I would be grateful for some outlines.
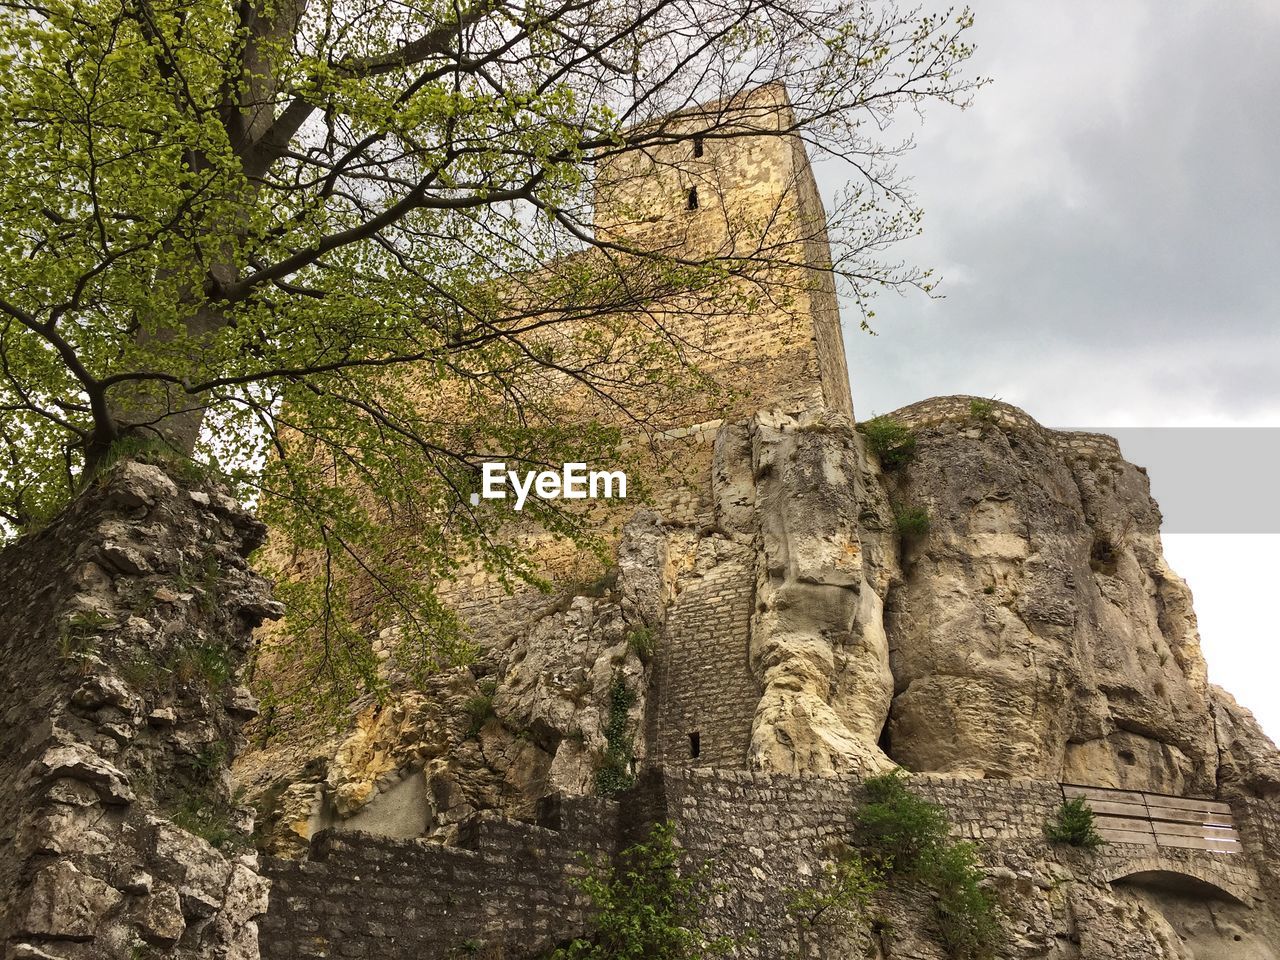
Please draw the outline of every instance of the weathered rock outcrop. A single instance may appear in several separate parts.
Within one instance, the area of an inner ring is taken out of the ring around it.
[[[250,841],[251,813],[236,804],[226,768],[241,746],[240,725],[255,712],[255,701],[237,679],[255,627],[282,612],[244,559],[263,539],[264,528],[221,490],[176,483],[156,465],[121,462],[42,531],[21,538],[0,552],[0,699],[5,715],[0,735],[0,945],[6,957],[69,960],[131,960],[153,956],[250,960],[259,957],[256,920],[266,909],[268,884],[260,875]]]
[[[259,848],[298,858],[323,828],[383,834],[368,868],[439,885],[436,869],[464,872],[475,891],[501,883],[569,885],[576,862],[556,831],[611,849],[652,818],[672,816],[687,847],[711,856],[739,831],[727,918],[772,925],[771,944],[794,947],[783,890],[814,876],[847,831],[856,778],[898,764],[928,775],[913,782],[945,804],[966,836],[982,842],[983,868],[1009,919],[1009,957],[1276,960],[1276,908],[1280,906],[1280,756],[1247,711],[1206,681],[1188,590],[1164,564],[1145,476],[1105,438],[1047,431],[1016,409],[951,397],[900,412],[918,434],[911,463],[883,474],[862,437],[837,418],[766,413],[718,428],[705,510],[693,523],[640,510],[620,538],[616,566],[595,584],[522,601],[526,614],[484,641],[479,660],[413,686],[386,660],[391,696],[354,705],[352,722],[333,739],[275,738],[267,724],[237,772],[262,813]],[[16,801],[0,810],[0,933],[11,958],[254,958],[267,887],[246,844],[252,815],[237,805],[225,768],[256,705],[236,679],[256,624],[281,612],[245,561],[263,531],[220,491],[176,483],[154,466],[124,464],[42,533],[20,540],[0,554],[0,638],[6,663],[0,785]],[[1149,847],[1090,855],[1048,847],[1043,828],[1061,800],[1060,780],[1231,800],[1246,855],[1215,866],[1210,852]],[[935,938],[913,895],[887,899],[892,940],[861,927],[848,947],[886,958],[940,958]],[[513,902],[458,915],[449,888],[432,889],[423,901],[453,930],[521,930]],[[338,919],[304,930],[280,921],[273,957],[310,956],[315,928],[336,945],[348,929]],[[626,790],[649,760],[674,786],[658,797]],[[927,508],[928,532],[900,532],[894,511]],[[323,868],[348,890],[360,882],[360,862]],[[351,950],[397,941],[372,920]],[[308,863],[272,869],[306,889]],[[680,766],[723,768],[705,781]],[[626,802],[568,798],[619,793]],[[827,943],[814,956],[844,955]]]
[[[1228,800],[1238,797],[1256,797],[1280,802],[1280,753],[1249,711],[1239,705],[1232,695],[1214,684],[1211,688],[1212,708],[1218,753],[1217,762],[1217,795]]]
[[[395,836],[451,840],[457,823],[478,810],[499,810],[513,816],[530,816],[537,799],[553,792],[594,794],[601,769],[622,760],[624,782],[644,756],[644,715],[651,637],[661,627],[664,566],[663,541],[651,514],[642,513],[630,524],[621,545],[617,570],[585,595],[570,592],[545,602],[528,624],[491,644],[475,664],[437,674],[416,690],[392,675],[393,692],[382,702],[362,705],[348,734],[338,739],[327,757],[321,750],[310,754],[301,774],[274,761],[293,748],[287,742],[278,752],[264,751],[239,768],[241,780],[261,802],[267,850],[296,856],[314,832],[331,826]]]
[[[1143,471],[1123,460],[1110,438],[1048,431],[1014,408],[999,404],[966,410],[971,398],[950,398],[909,407],[893,416],[917,428],[916,456],[889,481],[896,504],[928,510],[928,535],[907,542],[900,585],[891,593],[888,620],[895,688],[889,740],[892,757],[912,769],[1002,777],[1026,776],[1201,796],[1215,795],[1218,758],[1209,690],[1189,590],[1164,562],[1159,541],[1159,514]]]
[[[750,463],[753,480],[752,514],[757,573],[755,613],[751,625],[750,658],[762,691],[755,713],[749,759],[753,768],[791,773],[882,772],[893,765],[876,745],[888,713],[892,692],[888,642],[884,631],[883,602],[896,561],[888,504],[849,424],[835,419],[804,424],[779,415],[759,415],[750,427]]]

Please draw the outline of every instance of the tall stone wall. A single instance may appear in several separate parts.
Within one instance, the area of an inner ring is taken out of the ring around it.
[[[690,356],[718,382],[731,387],[734,395],[715,399],[717,410],[689,421],[743,417],[766,408],[793,413],[826,407],[852,420],[853,412],[823,204],[784,86],[768,85],[664,117],[657,127],[682,139],[624,153],[600,165],[596,178],[595,227],[600,236],[635,247],[697,257],[732,256],[777,264],[748,279],[735,293],[744,295],[741,305],[726,307],[730,302],[688,304],[672,316],[673,328],[688,340]]]
[[[14,960],[140,960],[151,957],[257,960],[256,918],[265,911],[267,888],[248,844],[253,819],[233,799],[226,766],[242,745],[240,726],[256,709],[252,698],[236,680],[255,626],[281,611],[244,559],[261,541],[265,530],[220,490],[176,483],[156,466],[126,461],[98,480],[43,531],[22,537],[0,552],[0,844],[0,952]]]
[[[755,589],[755,553],[751,548],[718,536],[698,540],[692,569],[680,579],[680,591],[668,608],[666,624],[658,650],[654,681],[657,724],[656,755],[666,762],[725,768],[745,768],[760,688],[748,665],[748,644]]]

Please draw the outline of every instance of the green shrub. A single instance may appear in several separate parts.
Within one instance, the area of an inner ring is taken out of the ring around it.
[[[927,534],[930,528],[930,519],[927,509],[920,507],[908,507],[898,510],[895,514],[895,525],[899,534],[904,537],[918,537]]]
[[[899,879],[918,883],[933,891],[939,938],[954,960],[992,960],[1004,938],[994,898],[980,886],[982,877],[973,845],[950,840],[950,825],[942,808],[915,795],[908,787],[905,774],[900,770],[866,780],[867,802],[857,811],[854,835],[870,865],[887,880]]]
[[[637,697],[627,686],[622,676],[618,674],[612,681],[609,697],[609,716],[604,730],[607,745],[603,764],[596,774],[596,788],[600,795],[611,796],[624,792],[634,784],[634,777],[631,770],[633,736],[628,723],[630,709]]]
[[[655,638],[652,630],[646,626],[637,626],[628,631],[626,638],[628,646],[637,656],[641,661],[647,663],[652,657],[655,645]]]
[[[970,401],[969,408],[969,412],[970,416],[979,421],[988,422],[992,420],[994,416],[995,407],[993,401],[976,398]]]
[[[710,866],[684,871],[672,824],[661,823],[654,826],[645,840],[622,851],[615,866],[592,866],[587,875],[573,883],[591,899],[595,911],[594,934],[588,939],[578,939],[552,953],[551,960],[697,960],[728,955],[736,951],[747,939],[713,935],[706,930],[704,914],[709,900],[718,890],[710,881]]]
[[[868,445],[877,456],[883,468],[887,470],[893,470],[909,462],[914,454],[916,442],[916,436],[913,430],[887,416],[882,415],[859,424],[858,428],[866,437]]]
[[[980,886],[982,875],[973,845],[965,842],[944,844],[935,851],[927,868],[928,881],[937,894],[936,913],[940,941],[954,960],[995,960],[1004,938],[994,897]]]
[[[854,835],[856,842],[866,850],[872,866],[884,874],[914,876],[919,875],[936,850],[947,841],[949,828],[942,808],[917,796],[907,788],[905,774],[899,769],[870,779],[865,782],[867,801],[856,813]]]
[[[1055,817],[1045,828],[1046,835],[1051,843],[1094,849],[1106,842],[1095,830],[1094,814],[1084,798],[1074,798],[1064,801],[1057,811]]]

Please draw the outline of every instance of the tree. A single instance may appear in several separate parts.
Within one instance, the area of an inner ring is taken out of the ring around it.
[[[436,0],[413,4],[342,0],[40,0],[0,3],[0,444],[0,515],[12,531],[47,517],[115,455],[144,443],[208,461],[261,499],[279,533],[323,558],[312,604],[296,595],[294,619],[322,631],[325,670],[337,638],[361,646],[344,608],[342,568],[361,572],[386,610],[414,625],[428,668],[453,634],[430,585],[450,575],[457,555],[477,552],[502,571],[529,572],[493,535],[496,521],[470,506],[478,462],[496,456],[529,464],[589,459],[611,449],[637,405],[696,383],[697,364],[679,335],[645,309],[657,298],[696,293],[703,304],[728,282],[775,268],[784,255],[762,243],[697,252],[661,250],[593,229],[594,177],[635,152],[744,135],[722,108],[764,83],[785,85],[793,107],[783,130],[851,166],[854,187],[825,226],[845,242],[831,267],[864,306],[877,287],[928,286],[927,273],[884,260],[885,247],[916,231],[920,212],[893,169],[902,145],[883,144],[880,131],[898,107],[965,100],[975,83],[956,74],[968,55],[969,12],[921,15],[886,4],[776,0]],[[548,376],[604,412],[566,425],[563,390],[546,390]],[[541,521],[571,531],[579,520],[550,511]],[[419,530],[411,545],[387,532],[406,523]]]
[[[614,864],[588,864],[588,873],[574,884],[590,899],[595,912],[591,937],[576,939],[553,952],[548,960],[701,960],[734,954],[752,938],[748,932],[733,937],[715,933],[706,919],[712,898],[722,890],[712,879],[712,864],[691,865],[676,843],[674,826],[668,821],[653,825],[644,839],[622,850]]]

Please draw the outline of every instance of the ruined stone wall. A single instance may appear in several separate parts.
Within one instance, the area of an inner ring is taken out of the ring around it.
[[[533,956],[581,933],[587,927],[589,903],[569,881],[586,873],[582,857],[608,858],[616,852],[618,805],[612,801],[582,798],[544,805],[539,818],[550,827],[479,815],[463,823],[457,845],[446,846],[356,833],[327,832],[317,836],[306,861],[269,860],[265,866],[273,884],[270,913],[262,924],[263,960],[298,960],[332,956],[394,960],[442,960],[464,956],[498,957]]]
[[[749,929],[756,935],[739,955],[762,960],[799,956],[829,960],[858,956],[945,960],[931,929],[930,900],[911,889],[889,890],[872,911],[892,933],[890,946],[875,954],[870,922],[849,930],[805,927],[787,907],[797,892],[819,882],[820,873],[849,838],[863,794],[862,779],[853,775],[818,777],[669,767],[654,770],[620,803],[582,798],[552,802],[539,813],[540,826],[476,817],[464,825],[462,849],[351,834],[318,836],[309,861],[268,863],[274,884],[269,918],[263,923],[264,956],[276,960],[337,956],[443,960],[464,950],[502,960],[523,960],[588,928],[590,912],[570,881],[582,873],[574,853],[602,856],[643,833],[647,824],[669,818],[690,864],[709,863],[714,884],[707,920],[715,930],[739,936]],[[1029,780],[990,781],[917,774],[910,789],[946,808],[957,837],[976,841],[985,873],[1007,916],[1007,958],[1055,957],[1082,960],[1183,957],[1166,951],[1164,910],[1181,903],[1143,885],[1150,876],[1170,875],[1214,886],[1207,898],[1224,941],[1252,951],[1275,931],[1258,896],[1257,849],[1243,857],[1114,843],[1096,852],[1047,845],[1043,830],[1064,797],[1058,784]]]
[[[1109,435],[1080,431],[1064,431],[1045,428],[1026,412],[1007,403],[966,395],[955,395],[926,399],[894,411],[888,416],[911,428],[920,428],[948,421],[989,422],[1006,427],[1027,430],[1043,436],[1063,455],[1119,459],[1123,456],[1117,440]],[[981,412],[975,416],[975,403]]]
[[[157,466],[124,461],[94,483],[44,530],[20,538],[0,552],[0,760],[0,951],[6,959],[135,960],[151,957],[257,960],[256,918],[265,910],[267,888],[248,845],[253,816],[235,804],[226,770],[241,745],[240,727],[256,706],[237,678],[256,625],[282,611],[244,559],[261,541],[265,530],[221,490],[176,482]]]

